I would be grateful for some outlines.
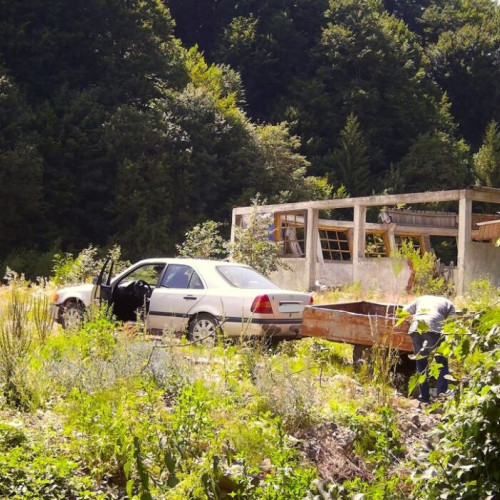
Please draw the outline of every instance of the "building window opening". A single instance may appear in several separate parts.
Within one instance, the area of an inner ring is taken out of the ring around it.
[[[322,253],[324,261],[351,261],[351,252],[350,248],[349,235],[347,230],[325,229],[319,228],[319,235]]]
[[[282,241],[282,255],[288,257],[303,257],[305,254],[305,237],[306,233],[304,219],[305,221],[304,212],[299,213],[294,213],[280,214],[276,215],[277,220],[275,225],[279,232],[277,240]]]
[[[366,233],[365,253],[366,257],[388,257],[388,245],[385,237],[383,233]]]

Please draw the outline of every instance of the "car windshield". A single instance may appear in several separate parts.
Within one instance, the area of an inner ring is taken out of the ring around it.
[[[233,287],[248,289],[278,289],[279,287],[268,279],[253,269],[247,267],[229,266],[217,266],[218,271]]]

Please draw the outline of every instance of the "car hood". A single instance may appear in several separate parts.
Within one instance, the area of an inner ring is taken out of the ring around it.
[[[60,304],[70,298],[75,298],[80,299],[87,307],[90,303],[92,291],[95,285],[91,284],[84,284],[68,287],[58,290],[58,298],[57,302]]]

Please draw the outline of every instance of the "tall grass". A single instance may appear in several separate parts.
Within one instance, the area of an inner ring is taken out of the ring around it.
[[[4,396],[8,404],[19,406],[23,405],[25,394],[25,389],[22,379],[21,374],[26,365],[27,358],[32,340],[32,331],[30,327],[28,317],[32,302],[27,290],[19,283],[11,282],[10,293],[7,298],[7,302],[3,305],[0,317],[0,382]]]

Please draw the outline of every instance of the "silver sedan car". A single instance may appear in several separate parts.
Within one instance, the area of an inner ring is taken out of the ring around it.
[[[113,261],[108,261],[94,284],[75,286],[62,289],[55,294],[52,309],[53,318],[66,328],[70,328],[81,323],[84,310],[93,302],[108,302],[119,321],[134,321],[140,316],[144,319],[149,330],[184,332],[193,340],[214,337],[219,333],[229,337],[249,336],[296,337],[300,335],[303,309],[314,301],[309,294],[282,289],[249,266],[230,262],[194,259],[156,258],[139,261],[114,278],[112,278]]]

